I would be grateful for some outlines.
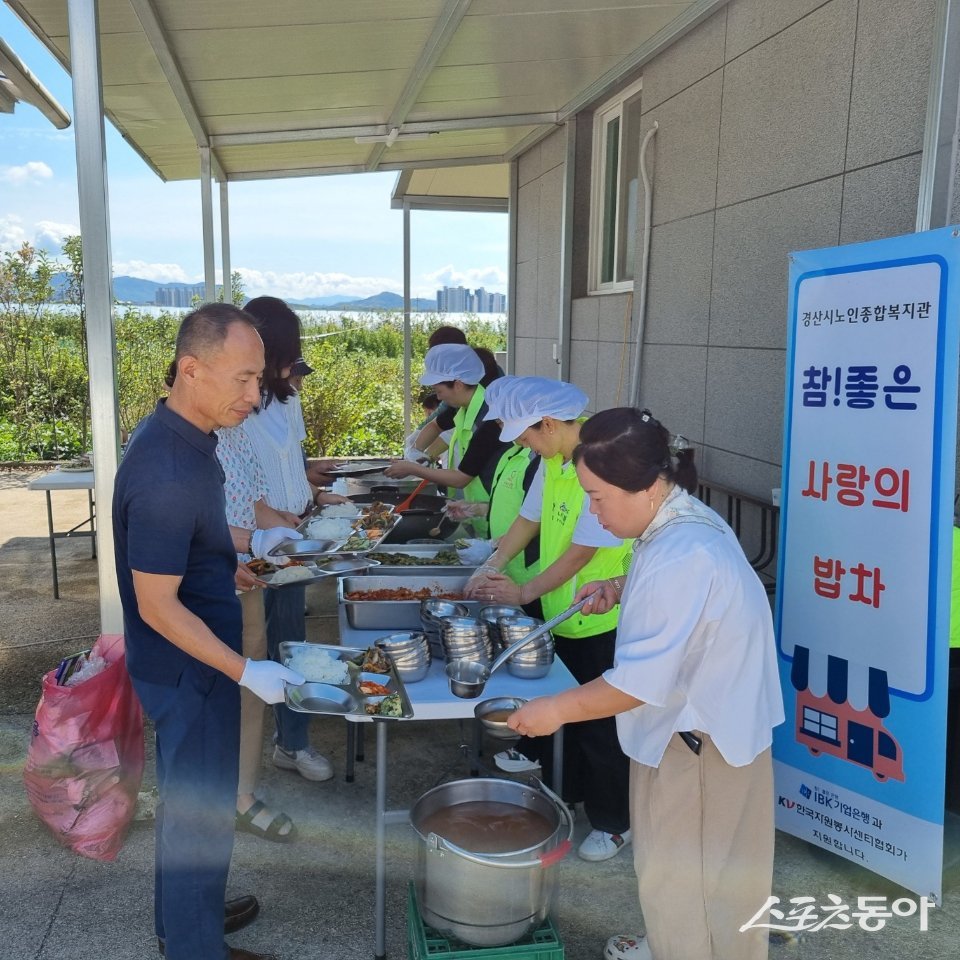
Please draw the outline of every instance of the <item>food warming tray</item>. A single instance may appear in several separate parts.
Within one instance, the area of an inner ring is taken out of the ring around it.
[[[324,650],[336,659],[346,662],[349,675],[347,684],[334,684],[310,680],[299,686],[285,684],[285,703],[292,711],[304,713],[363,717],[375,720],[412,719],[414,713],[403,683],[387,653],[383,655],[390,661],[390,672],[386,674],[361,672],[360,667],[352,661],[363,656],[368,648],[353,648],[321,644],[284,641],[279,644],[280,658],[285,666],[299,649]],[[367,696],[360,691],[358,684],[365,680],[370,680],[383,685],[399,695],[403,711],[400,717],[366,714],[365,704],[382,700],[383,696]]]
[[[461,593],[469,577],[469,570],[457,576],[381,576],[377,575],[346,576],[338,579],[338,601],[344,605],[348,626],[356,629],[385,630],[391,632],[422,629],[420,614],[420,600],[345,600],[346,594],[356,591],[393,590],[406,587],[412,590],[429,589],[432,594],[447,593]],[[472,616],[476,614],[482,604],[476,601],[460,601],[465,604]]]

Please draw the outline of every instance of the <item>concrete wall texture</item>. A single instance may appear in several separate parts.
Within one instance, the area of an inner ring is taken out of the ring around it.
[[[646,323],[641,372],[641,399],[669,428],[698,443],[700,471],[710,480],[767,498],[780,479],[789,251],[848,243],[910,232],[914,227],[935,6],[932,0],[733,0],[642,69],[641,136],[655,120],[660,126],[652,145],[653,220]],[[558,376],[552,353],[559,325],[560,229],[565,133],[560,129],[519,159],[517,271],[517,373]],[[578,121],[570,378],[589,393],[593,411],[626,402],[632,356],[635,295],[586,296],[590,115]]]

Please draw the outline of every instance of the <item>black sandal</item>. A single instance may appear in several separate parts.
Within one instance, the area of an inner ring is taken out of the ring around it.
[[[268,808],[262,800],[256,800],[244,813],[237,813],[235,819],[235,826],[238,831],[246,832],[270,841],[280,843],[290,842],[294,837],[296,830],[290,817],[284,813],[275,814],[266,828],[254,823],[255,818]],[[280,833],[289,823],[291,829],[286,833]]]

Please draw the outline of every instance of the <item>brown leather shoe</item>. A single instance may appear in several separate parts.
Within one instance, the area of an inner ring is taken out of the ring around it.
[[[267,954],[257,953],[238,948],[231,947],[229,953],[230,960],[280,960],[275,954]]]
[[[252,895],[246,895],[225,901],[224,910],[224,934],[233,934],[253,922],[259,914],[260,906],[256,897]]]

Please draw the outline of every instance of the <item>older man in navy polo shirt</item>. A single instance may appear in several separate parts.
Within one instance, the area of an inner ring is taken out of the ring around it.
[[[241,608],[235,592],[236,552],[225,520],[223,474],[215,454],[215,428],[239,425],[259,401],[259,384],[264,364],[263,346],[252,319],[236,307],[208,303],[184,319],[176,340],[176,376],[169,396],[136,430],[117,473],[113,511],[118,578],[124,614],[128,669],[136,692],[156,728],[157,775],[160,797],[156,821],[155,922],[160,948],[169,960],[255,960],[266,956],[228,947],[223,933],[256,916],[257,902],[250,896],[227,905],[226,924],[224,898],[233,842],[239,742],[239,682],[268,703],[283,701],[283,681],[302,683],[304,678],[277,663],[241,657]]]

